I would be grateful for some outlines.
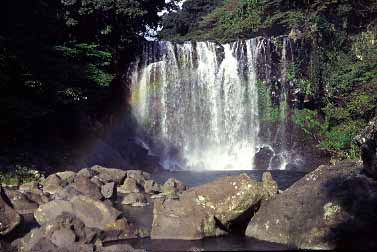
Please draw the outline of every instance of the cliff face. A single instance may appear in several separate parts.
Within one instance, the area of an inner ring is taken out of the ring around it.
[[[301,128],[315,140],[320,146],[339,158],[358,158],[358,148],[352,144],[352,139],[376,113],[377,89],[377,46],[376,42],[377,21],[375,17],[377,13],[377,4],[373,1],[321,1],[313,0],[304,2],[276,0],[272,1],[235,1],[231,0],[217,1],[188,1],[184,3],[182,11],[166,15],[164,19],[164,28],[160,35],[163,40],[183,42],[187,40],[200,41],[217,41],[222,43],[262,36],[278,43],[272,43],[271,51],[270,72],[281,68],[282,49],[283,45],[278,36],[287,35],[291,44],[294,60],[288,64],[286,76],[290,95],[291,104],[297,101],[301,104],[289,112],[295,125]],[[260,97],[270,94],[269,100],[275,99],[270,95],[275,91],[262,83],[259,87]],[[280,104],[275,104],[270,112],[272,118],[278,114]]]

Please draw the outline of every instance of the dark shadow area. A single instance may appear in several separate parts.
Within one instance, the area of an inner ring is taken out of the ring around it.
[[[335,178],[324,185],[328,199],[338,204],[344,212],[337,218],[340,218],[337,224],[332,227],[330,233],[324,238],[333,243],[334,243],[335,247],[341,249],[375,249],[377,246],[376,234],[377,226],[377,182],[363,174],[359,174],[355,176],[344,176]]]
[[[230,223],[229,228],[230,233],[237,235],[241,235],[244,236],[245,234],[246,229],[250,221],[254,215],[259,209],[261,204],[261,201],[259,201],[259,202],[248,209],[237,218]]]

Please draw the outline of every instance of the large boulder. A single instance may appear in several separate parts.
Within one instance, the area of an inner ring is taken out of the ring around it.
[[[101,192],[101,188],[100,188],[87,177],[85,176],[79,175],[81,176],[76,176],[74,180],[73,187],[79,192],[84,195],[92,198],[95,199],[101,200],[103,197],[103,196]]]
[[[28,198],[27,195],[19,191],[15,190],[5,189],[4,192],[7,197],[10,201],[15,210],[20,214],[28,214],[32,213],[37,209],[39,205]]]
[[[89,228],[79,219],[73,215],[66,213],[64,213],[44,224],[39,228],[34,229],[24,237],[14,242],[13,245],[17,247],[19,252],[30,252],[34,251],[39,252],[52,251],[78,251],[76,252],[94,251],[94,246],[89,244],[94,243],[95,239],[100,238],[101,232],[94,228]]]
[[[362,165],[355,162],[341,162],[334,166],[322,166],[298,181],[287,190],[267,201],[262,202],[261,207],[252,219],[247,228],[246,235],[260,240],[291,245],[301,249],[370,248],[376,246],[375,231],[377,227],[377,182],[361,173]]]
[[[161,191],[161,187],[158,183],[153,180],[146,180],[144,185],[144,189],[145,193],[152,194],[160,193]]]
[[[60,200],[55,200],[48,203],[40,206],[34,214],[35,218],[40,225],[50,222],[57,218],[60,215],[64,213],[69,213],[75,216],[81,220],[87,227],[96,228],[102,230],[106,230],[109,226],[114,225],[120,215],[119,211],[105,203],[85,196],[74,196],[70,201]]]
[[[53,174],[49,176],[41,183],[43,187],[43,192],[45,193],[54,194],[62,189],[68,184],[58,176],[55,174]]]
[[[171,194],[180,193],[186,190],[187,189],[186,185],[183,184],[180,180],[173,178],[169,178],[162,186],[162,193],[167,194]]]
[[[123,205],[130,205],[134,207],[143,207],[148,205],[148,201],[146,197],[143,193],[131,193],[126,195],[125,195],[121,203]]]
[[[354,142],[360,147],[361,157],[363,161],[364,165],[364,169],[367,174],[377,180],[377,117],[376,117],[370,121],[368,126],[360,132],[360,134],[355,137]]]
[[[123,170],[107,168],[97,165],[94,166],[90,168],[90,169],[94,171],[98,174],[97,176],[104,182],[113,182],[118,185],[122,184],[126,178],[127,172]]]
[[[125,194],[132,193],[136,193],[143,192],[144,188],[143,190],[142,184],[141,186],[135,179],[131,177],[127,177],[127,178],[121,186],[117,188],[117,192],[123,193]]]
[[[255,169],[262,170],[267,170],[270,166],[271,159],[273,158],[274,154],[274,152],[272,148],[268,146],[267,146],[259,149],[257,153],[255,155]]]
[[[110,199],[115,197],[116,195],[116,191],[115,182],[110,182],[103,185],[101,187],[101,192],[104,198],[106,199]]]
[[[138,184],[144,185],[145,181],[145,180],[149,180],[151,177],[150,173],[144,171],[138,170],[128,170],[127,173],[127,178],[132,178],[136,180]]]
[[[1,186],[0,187],[0,235],[6,235],[19,225],[21,221],[21,218],[19,214],[8,204],[9,202]]]
[[[74,179],[76,175],[76,173],[72,171],[66,171],[62,172],[59,172],[55,174],[62,180],[67,183],[69,183],[73,182]]]
[[[154,203],[152,232],[151,235],[152,239],[173,239],[192,240],[201,239],[205,237],[216,236],[219,227],[231,231],[232,223],[237,221],[240,218],[245,218],[245,215],[251,215],[254,207],[258,205],[262,199],[266,197],[265,192],[271,190],[264,190],[262,184],[253,180],[245,174],[233,177],[225,177],[208,184],[193,188],[187,191],[183,192],[179,200],[156,199]]]

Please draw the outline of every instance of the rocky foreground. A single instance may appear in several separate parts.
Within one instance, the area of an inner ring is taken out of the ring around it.
[[[94,252],[136,251],[126,240],[139,238],[193,240],[226,235],[234,233],[266,241],[289,245],[294,248],[307,249],[363,248],[367,249],[376,248],[375,231],[377,227],[377,181],[371,176],[376,169],[376,153],[374,147],[377,131],[370,137],[361,135],[363,149],[368,148],[368,152],[362,151],[362,156],[364,163],[347,161],[330,166],[321,166],[298,181],[285,191],[279,191],[276,183],[268,172],[264,173],[260,183],[245,174],[220,178],[213,182],[188,189],[181,181],[171,178],[161,185],[151,179],[151,174],[143,171],[110,169],[99,166],[84,169],[76,173],[69,171],[53,174],[39,182],[31,182],[15,188],[0,187],[0,251],[44,252],[55,251],[63,252],[67,251]],[[140,208],[153,204],[153,223],[147,227],[128,221],[134,216],[128,216],[121,206]],[[27,219],[30,214],[38,225],[31,231]]]

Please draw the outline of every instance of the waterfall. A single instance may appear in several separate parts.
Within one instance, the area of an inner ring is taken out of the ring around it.
[[[164,150],[160,150],[166,168],[174,169],[176,165],[189,169],[197,169],[222,170],[226,169],[243,170],[249,170],[254,168],[254,158],[259,145],[263,144],[259,138],[260,122],[257,81],[258,77],[258,62],[266,58],[266,41],[262,38],[255,38],[245,41],[239,41],[223,45],[212,42],[186,42],[181,44],[164,41],[158,41],[146,43],[142,55],[131,70],[131,105],[138,120],[148,131],[152,135],[164,144]]]

